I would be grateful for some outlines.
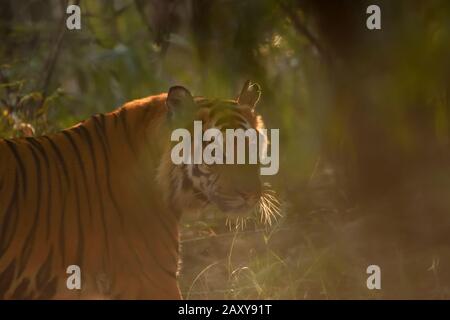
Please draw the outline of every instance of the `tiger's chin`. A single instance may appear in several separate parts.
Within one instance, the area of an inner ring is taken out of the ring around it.
[[[247,218],[251,217],[254,213],[256,209],[256,204],[248,205],[249,204],[244,204],[236,206],[232,206],[224,204],[220,202],[215,202],[214,204],[221,213],[225,215],[229,218]]]
[[[224,217],[230,220],[251,218],[257,216],[259,211],[259,201],[261,200],[254,196],[252,199],[247,199],[214,193],[209,194],[205,192],[207,196],[200,200],[192,193],[187,193],[183,200],[177,203],[178,208],[182,211],[182,218],[187,221],[192,221],[200,219],[206,212],[214,213]]]

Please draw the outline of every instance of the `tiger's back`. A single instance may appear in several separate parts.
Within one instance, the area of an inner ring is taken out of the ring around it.
[[[153,174],[157,166],[158,138],[166,111],[165,95],[135,101],[110,114],[95,116],[74,127],[52,135],[35,138],[0,140],[1,169],[0,218],[2,222],[0,234],[0,297],[5,298],[25,298],[120,297],[120,292],[127,292],[128,297],[158,297],[175,298],[179,297],[175,279],[178,244],[177,239],[177,217],[171,214],[162,203],[153,179],[148,179],[147,174]],[[69,265],[77,265],[81,268],[83,284],[81,290],[68,290],[66,286],[66,270]],[[154,285],[159,283],[172,284],[163,288]],[[164,251],[155,239],[159,239],[164,246]]]

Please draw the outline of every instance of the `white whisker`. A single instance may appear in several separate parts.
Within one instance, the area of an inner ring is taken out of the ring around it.
[[[266,225],[271,226],[273,222],[277,221],[278,217],[282,217],[281,208],[281,204],[276,195],[275,190],[269,189],[270,185],[265,183],[261,197],[258,204],[258,210],[260,214],[260,222]]]

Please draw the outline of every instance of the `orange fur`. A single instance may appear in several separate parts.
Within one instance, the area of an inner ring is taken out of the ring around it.
[[[27,139],[0,140],[0,180],[3,186],[0,195],[0,296],[4,298],[77,298],[103,297],[108,298],[158,298],[167,299],[180,298],[176,280],[178,253],[178,242],[177,217],[161,200],[160,189],[155,186],[155,169],[158,165],[165,134],[164,121],[167,110],[165,103],[166,94],[129,102],[116,111],[105,115],[104,122],[98,115],[71,128],[49,136]],[[66,267],[72,264],[79,265],[82,273],[82,289],[70,291],[66,287]],[[71,139],[78,150],[74,149]]]

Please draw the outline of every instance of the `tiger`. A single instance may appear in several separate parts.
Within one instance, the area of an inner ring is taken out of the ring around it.
[[[200,164],[174,164],[169,155],[174,143],[170,138],[173,129],[179,127],[191,128],[193,120],[203,121],[205,128],[253,128],[258,130],[264,127],[262,117],[254,110],[262,92],[260,86],[247,81],[236,99],[226,100],[194,96],[184,86],[173,86],[167,92],[128,102],[112,112],[97,114],[67,129],[47,135],[0,140],[0,299],[183,299],[178,283],[180,247],[179,226],[181,216],[213,207],[231,217],[245,216],[261,207],[261,201],[267,201],[258,165]],[[79,266],[82,287],[73,289],[68,287],[68,266]]]

